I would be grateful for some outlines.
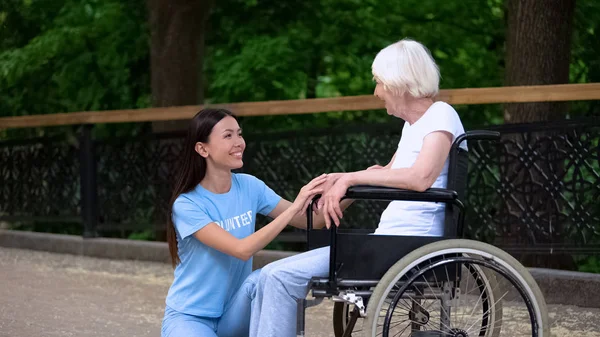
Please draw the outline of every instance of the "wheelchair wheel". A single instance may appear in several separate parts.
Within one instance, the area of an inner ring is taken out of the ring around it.
[[[367,314],[363,327],[363,336],[466,337],[478,336],[489,337],[522,336],[545,337],[550,336],[547,309],[542,293],[528,270],[507,253],[493,246],[481,242],[466,240],[443,240],[422,247],[407,255],[390,268],[374,290],[367,306]]]

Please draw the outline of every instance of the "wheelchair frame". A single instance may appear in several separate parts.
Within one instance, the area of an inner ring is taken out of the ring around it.
[[[346,253],[350,251],[357,252],[359,246],[365,246],[363,242],[368,241],[378,242],[376,252],[387,251],[392,247],[396,248],[389,258],[383,258],[390,262],[389,266],[413,250],[431,242],[453,238],[463,237],[464,217],[464,205],[461,199],[466,189],[467,180],[468,158],[467,151],[460,147],[462,142],[472,140],[498,140],[500,136],[499,132],[489,131],[470,131],[457,137],[450,149],[447,188],[431,188],[423,192],[419,192],[394,188],[370,186],[355,186],[348,189],[343,199],[393,201],[412,201],[441,202],[446,204],[444,232],[444,236],[440,237],[408,236],[364,236],[365,231],[358,231],[340,232],[335,225],[330,227],[328,241],[323,234],[327,231],[313,231],[313,221],[312,204],[318,197],[313,200],[307,211],[307,244],[309,250],[321,247],[329,244],[330,250],[329,276],[326,282],[319,282],[329,290],[324,293],[317,292],[322,295],[335,295],[332,290],[336,291],[338,286],[365,286],[365,281],[358,280],[352,281],[348,278],[350,273],[349,268],[339,269],[350,263],[352,267],[352,272],[361,279],[374,280],[381,277],[387,269],[373,268],[373,265],[352,259]],[[338,241],[342,241],[345,246],[343,250],[338,249]],[[398,247],[398,240],[402,240],[402,246]],[[341,266],[338,261],[343,261]]]
[[[342,296],[341,300],[355,305],[355,311],[351,314],[350,331],[343,336],[349,336],[359,315],[365,316],[365,304],[362,300],[371,296],[371,290],[353,290],[346,294],[345,292],[354,288],[367,288],[374,287],[380,282],[383,275],[398,261],[411,252],[433,242],[463,237],[465,207],[462,201],[467,185],[468,151],[460,147],[463,141],[499,140],[500,136],[499,132],[478,130],[466,132],[455,139],[450,151],[447,188],[431,188],[423,192],[376,186],[355,186],[348,189],[343,199],[395,201],[410,201],[441,202],[446,204],[444,228],[444,237],[365,235],[365,231],[353,231],[345,232],[338,230],[336,226],[332,225],[327,236],[327,230],[313,230],[313,220],[312,205],[318,198],[313,199],[307,210],[307,245],[309,250],[329,245],[330,251],[329,274],[327,278],[312,278],[308,288],[317,300],[309,301],[302,299],[298,300],[297,336],[304,336],[305,318],[305,309],[320,302],[323,298]],[[371,263],[374,257],[377,263]]]

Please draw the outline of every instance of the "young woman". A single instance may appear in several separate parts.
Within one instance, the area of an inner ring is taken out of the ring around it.
[[[194,116],[190,123],[183,149],[183,161],[178,173],[172,198],[167,230],[167,238],[174,269],[174,281],[168,292],[162,330],[162,337],[195,336],[248,336],[251,303],[259,271],[252,272],[252,256],[267,245],[289,224],[302,228],[306,226],[305,209],[315,194],[322,193],[326,175],[319,176],[303,187],[293,203],[281,198],[260,180],[250,175],[231,173],[235,169],[242,168],[245,144],[240,127],[231,112],[223,109],[204,109]],[[272,222],[255,232],[255,218],[258,213],[274,218]],[[322,215],[316,222],[321,227],[324,223]]]

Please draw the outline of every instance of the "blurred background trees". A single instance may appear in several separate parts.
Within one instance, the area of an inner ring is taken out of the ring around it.
[[[370,65],[377,51],[404,36],[416,39],[428,46],[442,69],[441,88],[454,88],[600,81],[600,44],[598,38],[600,3],[593,0],[528,1],[517,0],[451,1],[421,0],[392,1],[388,0],[313,0],[294,2],[268,0],[178,1],[156,0],[4,0],[0,8],[0,113],[7,116],[209,103],[274,100],[371,94],[373,87]],[[245,125],[269,130],[332,125],[342,120],[381,121],[387,117],[378,110],[300,116],[258,117],[246,120]],[[521,114],[519,105],[457,106],[467,127],[480,125],[551,118],[552,114]],[[599,115],[600,109],[596,102],[573,102],[569,110],[561,106],[558,115]],[[150,132],[153,128],[146,124],[122,125],[98,126],[96,133]]]

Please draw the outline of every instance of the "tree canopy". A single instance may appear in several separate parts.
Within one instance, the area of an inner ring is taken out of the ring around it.
[[[378,50],[403,37],[413,38],[427,45],[439,64],[442,75],[441,88],[454,88],[501,86],[505,77],[506,5],[503,0],[465,1],[408,0],[399,2],[387,0],[311,0],[295,3],[272,0],[223,0],[213,6],[208,20],[204,54],[202,85],[206,102],[232,102],[343,96],[373,93],[371,63]],[[139,0],[5,0],[0,8],[0,109],[2,116],[28,115],[78,111],[149,107],[151,103],[150,72],[150,35],[146,2]],[[600,82],[598,22],[600,3],[593,0],[580,0],[575,7],[570,64],[570,82]],[[386,114],[366,112],[316,114],[304,116],[248,118],[249,125],[280,129],[337,123],[341,120],[382,121]],[[503,122],[500,105],[457,107],[467,126]],[[574,114],[599,114],[598,105],[587,102],[572,104]]]

